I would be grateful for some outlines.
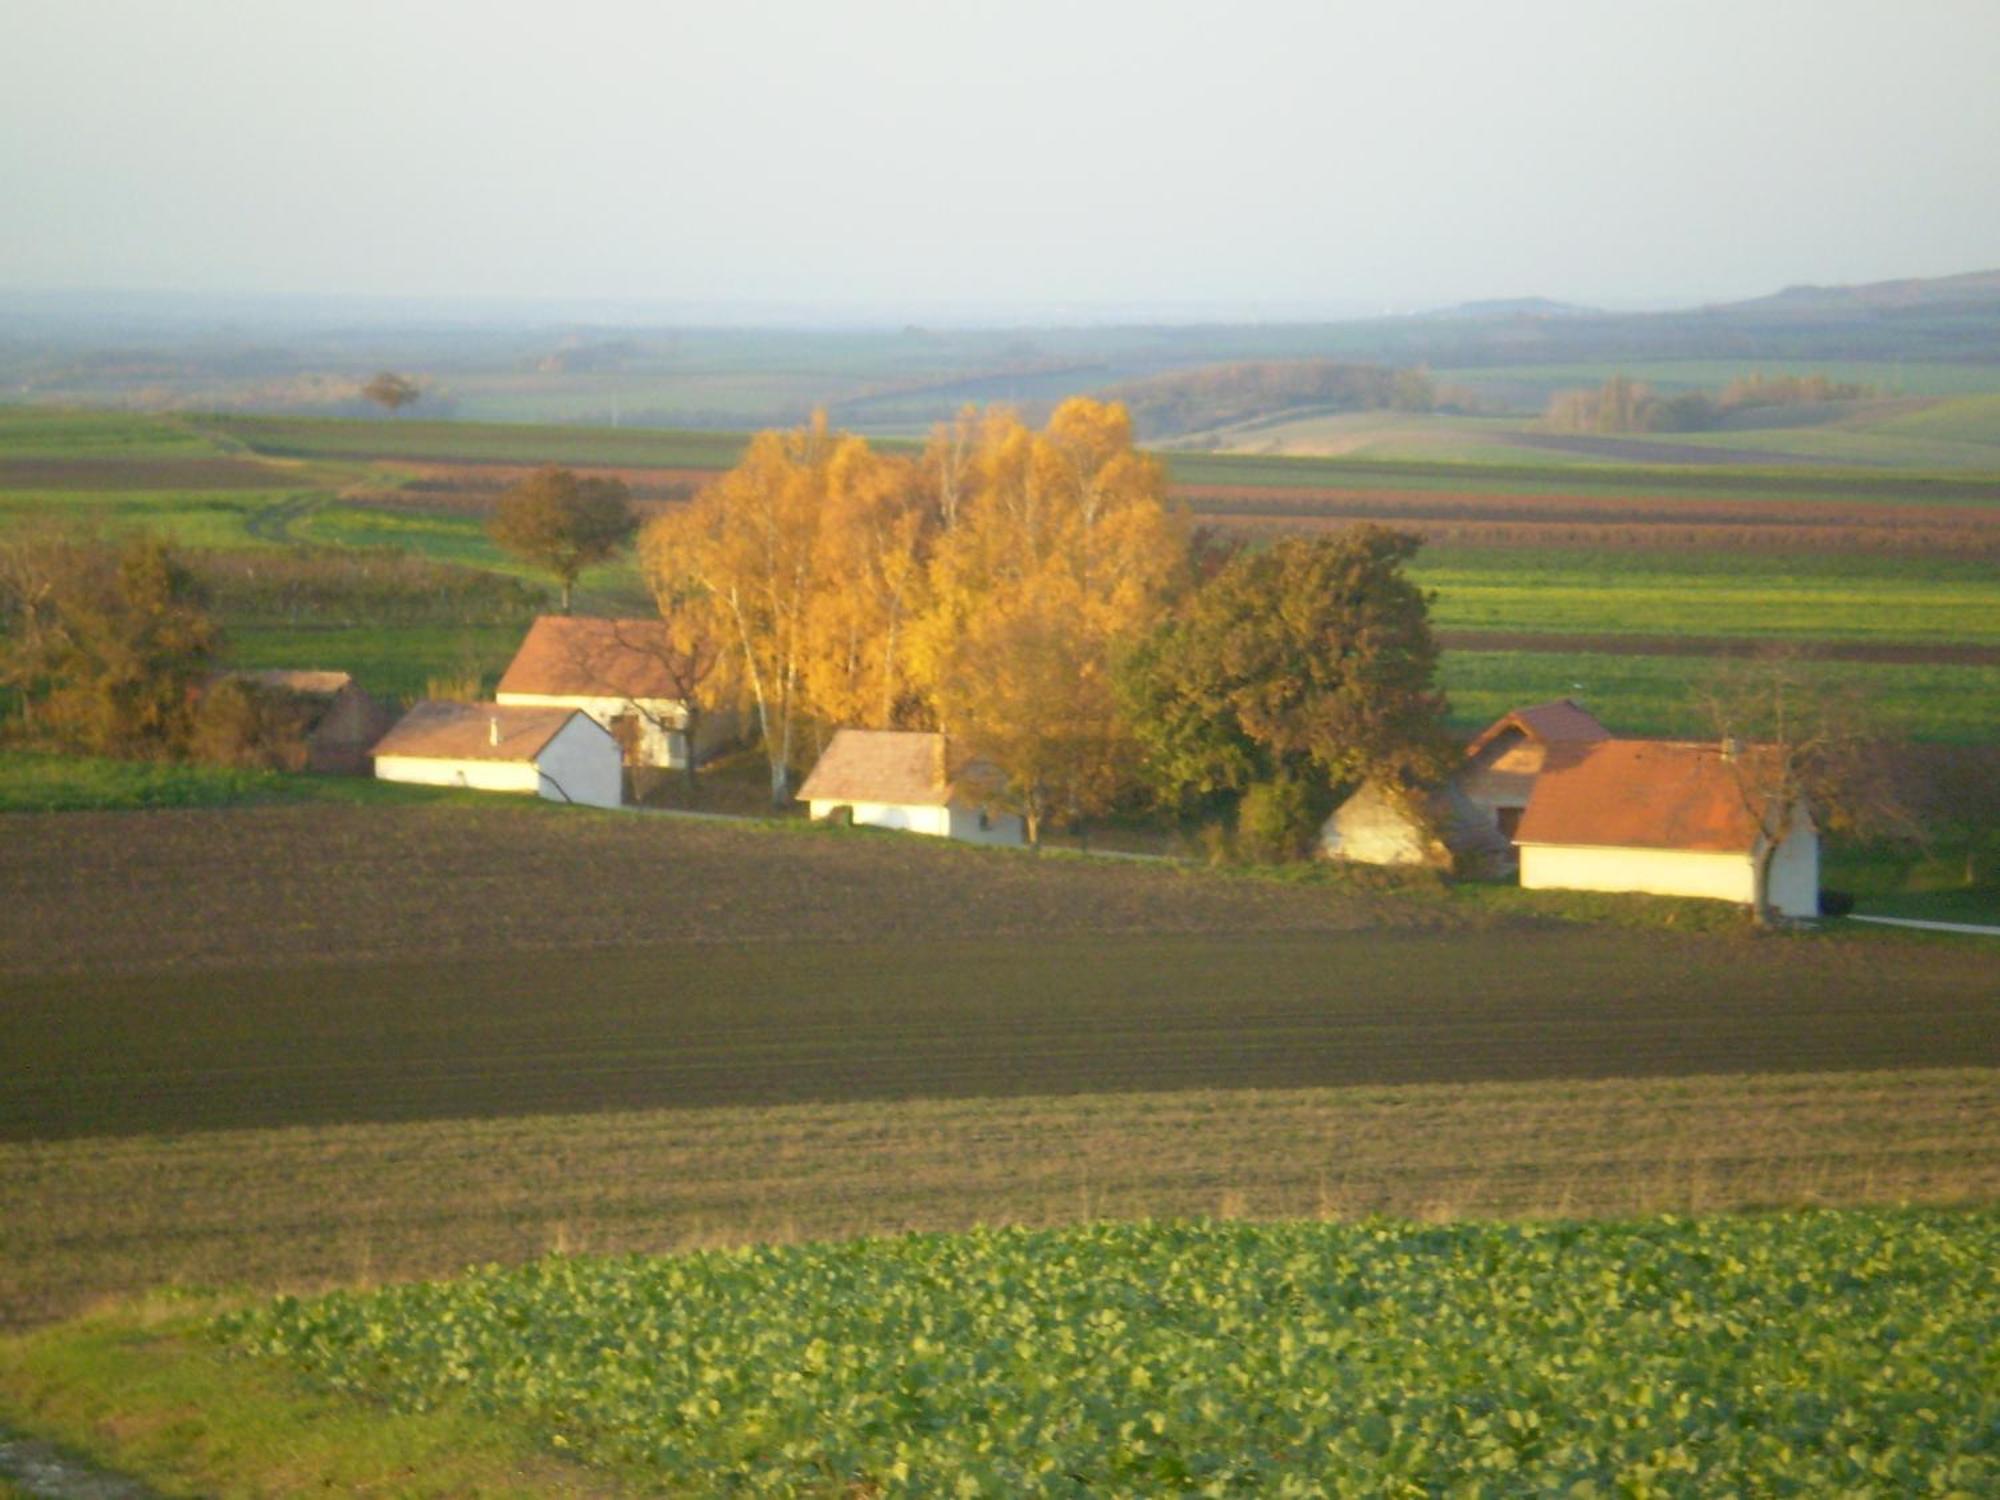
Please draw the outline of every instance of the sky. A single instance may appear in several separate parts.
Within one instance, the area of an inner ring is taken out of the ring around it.
[[[2000,0],[1507,0],[1292,4],[1008,0],[762,4],[747,0],[428,3],[424,0],[5,0],[0,57],[0,290],[121,289],[223,294],[607,301],[885,316],[1055,310],[1280,316],[1398,310],[1528,294],[1608,307],[1687,304],[1762,294],[1786,286],[1940,274],[2000,267]]]

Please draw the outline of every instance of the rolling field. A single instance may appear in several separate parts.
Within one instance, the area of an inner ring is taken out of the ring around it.
[[[1773,645],[1803,652],[1826,679],[1865,689],[1890,727],[1916,738],[1963,745],[1993,742],[2000,728],[2000,475],[1553,463],[1524,453],[1515,462],[1483,464],[1171,454],[1176,489],[1200,522],[1254,536],[1378,520],[1419,530],[1431,541],[1414,571],[1437,595],[1434,618],[1449,647],[1444,672],[1456,729],[1469,730],[1521,701],[1580,695],[1623,733],[1702,733],[1692,692],[1722,658]],[[408,701],[438,678],[496,678],[547,586],[488,540],[483,521],[500,489],[537,461],[583,463],[627,478],[645,508],[674,504],[741,451],[740,434],[388,420],[138,415],[0,407],[0,529],[40,519],[76,519],[108,531],[157,530],[209,555],[232,582],[218,594],[232,658],[243,667],[345,667],[376,693]],[[330,580],[341,559],[408,558],[507,584],[483,601],[462,585],[412,578],[403,599],[376,592],[345,608],[331,580],[300,602],[239,585],[302,545]],[[587,611],[646,608],[637,571],[624,561],[588,572],[580,584]],[[1957,431],[1965,418],[1940,405],[1896,419]]]
[[[1509,1219],[1729,1211],[1799,1205],[1985,1203],[2000,1193],[2000,1070],[1970,1068],[1613,1080],[1173,1091],[665,1109],[199,1131],[0,1144],[0,1329],[41,1323],[162,1286],[270,1291],[448,1275],[473,1262],[519,1263],[550,1252],[640,1253],[1004,1224],[1043,1226],[1162,1217]]]
[[[1562,906],[1498,908],[1432,893],[1275,882],[1194,869],[931,846],[903,839],[475,804],[468,798],[390,806],[328,804],[7,818],[0,860],[0,1295],[8,1319],[39,1319],[166,1281],[271,1285],[443,1271],[478,1255],[514,1258],[564,1244],[617,1249],[1133,1214],[1568,1214],[1989,1197],[2000,1167],[2000,1023],[1985,950],[1880,934],[1761,939],[1731,920],[1712,932],[1567,923]],[[1656,918],[1728,919],[1698,904],[1654,909]]]

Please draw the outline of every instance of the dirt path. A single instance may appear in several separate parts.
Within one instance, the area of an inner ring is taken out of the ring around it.
[[[39,1500],[159,1500],[158,1492],[132,1478],[93,1466],[45,1441],[11,1435],[0,1428],[0,1475]]]

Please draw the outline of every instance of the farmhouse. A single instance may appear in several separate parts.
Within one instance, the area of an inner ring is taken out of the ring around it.
[[[1711,898],[1754,905],[1757,862],[1769,849],[1744,788],[1759,785],[1758,763],[1769,751],[1757,746],[1636,740],[1610,740],[1558,750],[1544,765],[1516,834],[1523,887],[1625,891]],[[1818,837],[1809,811],[1802,803],[1784,812],[1789,830],[1771,856],[1768,893],[1771,907],[1784,916],[1813,917],[1818,911]]]
[[[1512,841],[1552,747],[1596,743],[1612,738],[1603,724],[1573,700],[1565,699],[1512,710],[1489,726],[1468,745],[1464,765],[1456,777],[1457,786],[1471,802],[1488,813],[1502,834]]]
[[[301,739],[284,747],[286,768],[320,773],[369,775],[371,749],[395,721],[389,708],[357,685],[350,674],[341,671],[275,669],[221,674],[217,681],[235,679],[266,693],[279,694],[302,706]]]
[[[689,715],[668,666],[675,658],[666,622],[658,619],[607,619],[561,616],[537,617],[497,687],[496,702],[507,706],[568,708],[583,712],[614,735],[629,766],[685,767],[690,752],[686,732]],[[726,714],[702,714],[693,753],[702,760],[733,730]]]
[[[1005,777],[989,761],[954,754],[944,734],[839,729],[797,795],[815,821],[843,815],[858,825],[905,830],[982,843],[1019,844],[1025,841],[1023,819],[998,808]]]
[[[418,703],[374,748],[375,775],[378,779],[489,790],[534,793],[548,799],[601,807],[619,807],[623,796],[619,746],[609,731],[576,708],[529,707],[430,700]]]

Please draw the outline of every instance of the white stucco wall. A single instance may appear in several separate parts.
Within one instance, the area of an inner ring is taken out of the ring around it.
[[[598,807],[619,807],[622,802],[622,759],[619,746],[609,731],[590,718],[577,717],[568,721],[537,757],[538,790],[544,797]]]
[[[680,701],[651,699],[631,700],[620,697],[564,696],[518,693],[499,693],[495,700],[503,705],[568,707],[580,710],[606,729],[622,714],[637,712],[640,730],[639,763],[648,766],[676,768],[685,766],[687,754],[686,738],[679,730],[686,714]]]
[[[464,787],[479,790],[532,793],[538,790],[539,777],[535,765],[525,761],[462,760],[403,756],[377,756],[375,760],[376,779],[422,784]]]
[[[1751,855],[1719,852],[1543,845],[1520,846],[1520,882],[1523,887],[1635,892],[1720,899],[1748,906],[1754,904],[1755,872]],[[1768,882],[1772,908],[1785,917],[1809,918],[1818,916],[1819,870],[1818,837],[1809,817],[1801,812],[1773,860]]]
[[[1520,846],[1520,884],[1525,888],[1558,888],[1700,897],[1748,904],[1752,901],[1753,871],[1749,854],[1654,849],[1524,844]]]
[[[1769,877],[1769,893],[1773,907],[1784,915],[1798,917],[1817,917],[1820,880],[1818,836],[1809,819],[1802,814],[1774,857]]]
[[[570,719],[533,760],[455,759],[392,755],[375,757],[376,779],[492,791],[537,794],[549,799],[602,807],[618,807],[622,800],[622,766],[619,748],[609,732],[587,718]]]
[[[856,825],[914,832],[938,836],[950,836],[952,831],[949,809],[940,805],[914,805],[814,800],[808,804],[810,817],[816,821],[828,817],[838,808],[845,807],[852,809],[852,822]]]

